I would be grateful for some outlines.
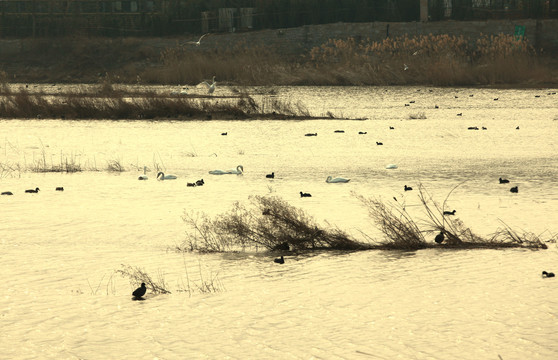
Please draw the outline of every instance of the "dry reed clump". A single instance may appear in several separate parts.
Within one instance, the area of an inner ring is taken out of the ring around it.
[[[62,153],[60,155],[59,163],[55,163],[53,158],[50,162],[47,163],[46,152],[43,148],[41,156],[37,159],[35,159],[33,163],[29,168],[32,172],[42,173],[51,172],[65,172],[69,173],[80,172],[82,171],[82,167],[80,163],[76,159],[73,155],[68,156]]]
[[[148,92],[133,91],[129,93],[119,90],[107,90],[102,88],[100,93],[91,94],[78,91],[74,93],[53,95],[43,94],[31,94],[24,89],[0,95],[0,117],[13,119],[17,118],[30,119],[34,118],[57,119],[162,119],[172,118],[177,119],[210,119],[214,117],[225,119],[241,119],[260,118],[279,119],[302,118],[309,117],[308,110],[298,102],[294,104],[276,99],[263,98],[260,102],[256,102],[252,97],[244,93],[234,96],[213,97],[201,96],[176,97]]]
[[[412,120],[418,119],[422,120],[427,119],[425,112],[417,112],[419,113],[409,114],[409,119]]]
[[[544,81],[544,66],[537,64],[535,51],[526,39],[517,39],[511,35],[483,36],[475,41],[459,36],[430,34],[413,37],[408,36],[389,38],[379,42],[363,41],[359,43],[351,38],[344,40],[332,40],[310,51],[310,58],[315,67],[326,73],[348,73],[347,78],[354,78],[357,73],[361,84],[406,84],[465,85],[507,83],[515,83],[523,81]]]
[[[150,275],[140,268],[122,264],[122,269],[115,271],[120,275],[129,279],[133,287],[141,283],[145,283],[147,288],[153,293],[160,294],[168,294],[172,293],[169,291],[163,275],[160,272],[157,279],[153,279]]]
[[[307,250],[324,249],[347,250],[402,250],[409,251],[427,248],[440,247],[461,249],[482,248],[499,248],[522,247],[536,249],[547,249],[540,236],[529,233],[520,235],[508,227],[486,238],[476,235],[457,218],[448,218],[443,215],[443,208],[433,201],[421,184],[419,195],[427,215],[427,219],[423,230],[401,204],[387,204],[379,200],[355,195],[367,209],[370,217],[385,236],[384,241],[376,241],[364,233],[365,242],[355,240],[339,229],[326,229],[319,227],[311,217],[302,210],[294,207],[276,196],[250,196],[250,208],[235,202],[232,210],[213,219],[204,214],[185,212],[183,219],[189,228],[185,242],[176,248],[179,251],[219,252],[254,250],[261,248],[268,250]],[[425,234],[443,233],[444,239],[441,244],[426,240]]]
[[[153,279],[149,274],[140,268],[122,264],[122,269],[116,271],[116,273],[129,279],[132,286],[133,287],[144,282],[151,293],[160,294],[169,294],[171,293],[162,273],[160,272],[157,273],[157,279]],[[184,262],[184,267],[186,279],[185,283],[183,282],[181,287],[176,292],[186,292],[191,296],[194,292],[203,293],[214,293],[223,291],[225,288],[218,277],[218,273],[211,273],[205,275],[200,262],[198,263],[199,275],[199,280],[191,280],[187,269],[186,262]]]
[[[406,250],[415,250],[425,248],[428,246],[423,234],[415,222],[403,207],[388,206],[383,202],[377,199],[366,198],[362,196],[355,195],[363,204],[367,209],[370,217],[379,229],[385,236],[385,240],[379,244],[378,248]]]
[[[346,250],[369,249],[369,245],[351,239],[348,235],[337,229],[325,229],[318,226],[313,219],[302,210],[294,207],[278,197],[250,196],[250,207],[243,206],[238,202],[234,204],[233,209],[212,219],[205,215],[190,213],[185,213],[183,219],[190,228],[186,241],[179,249],[185,251],[215,252],[232,251],[256,250],[260,248],[271,250],[341,249]]]
[[[431,196],[422,185],[419,185],[419,198],[423,206],[427,216],[427,225],[429,233],[435,232],[444,234],[444,240],[443,245],[447,247],[468,248],[497,248],[518,247],[547,249],[547,247],[542,240],[542,236],[530,233],[519,234],[504,223],[504,228],[497,229],[494,233],[487,237],[482,237],[476,234],[459,219],[451,217],[444,216],[445,205],[450,195],[459,185],[453,188],[447,196],[442,206],[433,200]]]

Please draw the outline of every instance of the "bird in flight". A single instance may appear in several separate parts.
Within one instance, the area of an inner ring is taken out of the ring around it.
[[[189,41],[188,44],[193,44],[197,46],[200,46],[201,45],[201,41],[205,36],[209,34],[210,33],[206,33],[201,36],[197,42],[195,41]]]

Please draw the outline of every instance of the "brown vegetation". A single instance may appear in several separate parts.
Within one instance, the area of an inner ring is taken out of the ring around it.
[[[250,196],[250,207],[235,202],[233,209],[212,219],[205,214],[193,213],[185,213],[183,219],[188,226],[187,239],[177,250],[184,251],[215,252],[242,251],[258,249],[292,251],[324,249],[349,250],[414,250],[439,247],[450,248],[501,248],[520,247],[538,249],[547,249],[540,236],[531,233],[520,235],[507,226],[487,238],[476,235],[458,219],[449,219],[443,215],[443,209],[432,200],[421,185],[419,196],[429,219],[426,224],[426,229],[422,230],[417,223],[401,204],[387,204],[379,200],[357,196],[368,211],[370,217],[385,236],[383,240],[378,241],[363,233],[365,241],[356,240],[338,228],[325,228],[318,225],[310,215],[277,197]],[[441,232],[446,236],[441,244],[426,240],[425,234]]]
[[[136,39],[97,39],[70,38],[57,40],[54,44],[48,40],[35,40],[19,53],[4,59],[0,53],[1,68],[10,82],[43,82],[92,83],[101,82],[109,75],[114,83],[141,84],[196,84],[215,75],[221,84],[238,85],[427,85],[445,86],[510,85],[516,86],[554,84],[558,82],[555,59],[536,53],[526,39],[519,40],[510,35],[501,34],[497,36],[483,36],[476,40],[451,35],[431,35],[389,38],[376,42],[367,39],[360,41],[351,38],[332,40],[297,56],[284,56],[271,47],[240,44],[232,48],[210,49],[183,46],[176,40],[162,39],[158,46]]]
[[[300,119],[317,118],[311,116],[302,104],[286,102],[274,98],[264,97],[257,103],[249,94],[241,93],[232,96],[178,95],[161,94],[151,91],[133,90],[115,90],[108,82],[103,82],[95,91],[89,92],[79,90],[67,93],[31,93],[26,89],[10,90],[10,86],[4,85],[0,94],[0,118],[17,119],[104,119],[117,120],[140,119],[170,119],[177,120],[198,119],[209,120],[213,118],[226,119]]]

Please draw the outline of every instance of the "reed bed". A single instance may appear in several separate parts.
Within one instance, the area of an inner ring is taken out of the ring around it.
[[[511,84],[523,82],[544,82],[548,72],[542,64],[538,62],[536,52],[526,39],[517,39],[511,35],[482,36],[476,41],[459,36],[431,34],[413,37],[404,36],[386,39],[380,42],[363,41],[359,42],[351,38],[344,40],[332,40],[310,51],[310,56],[316,67],[322,71],[339,71],[351,69],[351,77],[360,79],[358,84],[427,84],[445,86],[470,85],[487,85],[504,83]]]
[[[108,119],[115,120],[128,119],[176,119],[180,120],[195,119],[209,120],[213,118],[226,119],[298,119],[311,117],[307,109],[301,104],[269,97],[264,97],[258,102],[248,94],[242,93],[232,96],[206,96],[202,95],[176,96],[155,93],[150,91],[132,90],[128,92],[120,90],[115,90],[107,85],[102,85],[100,91],[96,93],[76,91],[71,93],[57,94],[31,93],[24,89],[4,91],[0,95],[0,117],[11,119]]]
[[[180,251],[215,252],[232,252],[264,249],[270,251],[299,251],[323,249],[346,250],[400,250],[409,251],[437,247],[461,249],[482,248],[507,248],[518,247],[536,249],[547,249],[541,235],[529,233],[521,234],[507,226],[497,229],[495,233],[487,237],[478,236],[459,219],[450,219],[444,216],[442,208],[429,195],[421,184],[419,194],[426,215],[426,221],[417,222],[405,209],[404,205],[397,203],[386,203],[380,200],[359,195],[355,195],[367,210],[369,216],[383,235],[383,239],[375,239],[363,233],[364,240],[357,240],[335,227],[323,227],[317,224],[314,219],[302,210],[293,206],[276,196],[250,196],[248,206],[236,202],[230,211],[212,218],[204,214],[190,212],[184,214],[183,219],[188,227],[186,240],[175,249]],[[426,235],[436,233],[444,233],[444,240],[440,243],[427,240]],[[555,241],[556,236],[552,236],[549,241]]]
[[[408,84],[450,86],[515,84],[528,85],[557,82],[556,61],[549,56],[536,52],[526,39],[515,39],[512,35],[483,36],[473,39],[461,36],[431,35],[391,37],[381,41],[346,39],[332,39],[321,45],[297,54],[287,55],[270,46],[243,43],[215,48],[193,47],[162,40],[158,46],[148,46],[138,39],[109,40],[96,38],[81,38],[61,39],[53,46],[51,41],[34,41],[16,58],[5,59],[11,62],[10,71],[17,71],[19,82],[104,83],[109,91],[108,77],[113,83],[138,84],[197,84],[215,75],[221,84],[266,86],[281,85],[403,85]],[[0,72],[0,85],[13,78],[13,74]]]

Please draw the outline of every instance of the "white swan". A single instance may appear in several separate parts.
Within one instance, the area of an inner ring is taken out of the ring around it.
[[[148,178],[146,174],[146,166],[144,166],[143,171],[144,171],[142,176],[141,174],[138,178],[138,180],[148,180]]]
[[[341,178],[341,177],[336,178],[332,178],[332,176],[328,176],[326,180],[327,183],[346,183],[350,181],[350,179]]]
[[[230,174],[236,174],[238,175],[243,174],[243,167],[242,165],[238,165],[236,169],[237,170],[230,170],[226,171],[220,170],[215,170],[209,171],[209,174],[217,175]]]
[[[173,175],[166,175],[162,172],[158,172],[157,177],[158,180],[168,180],[177,179],[177,176]]]
[[[210,33],[205,33],[207,34],[204,34],[200,37],[198,41],[189,41],[186,43],[190,44],[193,44],[197,46],[200,46],[201,45],[201,41],[205,36],[209,34]]]
[[[216,84],[215,77],[214,75],[213,78],[211,85],[207,81],[203,81],[202,84],[205,84],[208,88],[208,93],[211,94],[215,91]]]

